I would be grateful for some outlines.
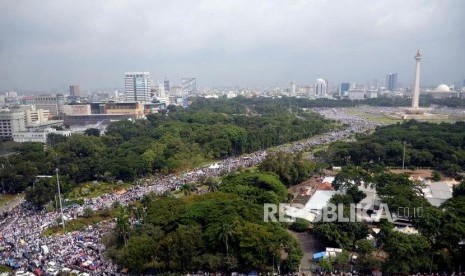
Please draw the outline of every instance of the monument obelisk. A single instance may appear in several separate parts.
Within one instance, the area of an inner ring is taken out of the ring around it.
[[[415,54],[414,58],[416,61],[415,79],[414,82],[414,89],[412,95],[412,109],[418,109],[419,107],[419,101],[420,77],[420,61],[422,58],[421,54],[420,53],[418,49],[416,56]]]

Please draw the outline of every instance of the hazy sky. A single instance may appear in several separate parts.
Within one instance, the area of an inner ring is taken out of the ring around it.
[[[210,0],[204,1],[100,0],[42,0],[0,0],[0,91],[11,89],[36,91],[54,89],[67,89],[69,84],[79,84],[82,90],[124,86],[124,71],[150,71],[155,81],[167,78],[174,84],[182,77],[197,76],[197,86],[229,86],[236,85],[254,87],[286,85],[293,80],[298,84],[312,84],[318,78],[326,78],[331,83],[351,80],[363,83],[376,78],[382,81],[386,73],[399,72],[399,81],[408,84],[413,83],[415,52],[420,49],[424,57],[422,61],[422,85],[448,83],[465,78],[465,0],[435,0],[428,1],[412,0],[373,0],[360,1],[338,0]]]

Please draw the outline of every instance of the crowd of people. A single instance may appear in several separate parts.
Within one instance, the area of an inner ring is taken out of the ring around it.
[[[8,215],[1,219],[0,228],[0,260],[9,260],[4,263],[20,270],[28,270],[33,271],[37,269],[52,274],[61,270],[73,270],[92,275],[120,275],[120,268],[110,260],[104,258],[105,247],[100,240],[108,228],[101,225],[112,227],[114,222],[105,222],[100,225],[89,226],[85,230],[46,237],[42,235],[43,229],[56,224],[60,216],[60,212],[46,212],[42,210],[35,210],[29,203],[25,202],[11,210]],[[109,193],[96,198],[85,199],[82,205],[69,208],[63,211],[65,219],[72,219],[82,215],[84,209],[89,208],[95,211],[110,207],[114,202],[118,202],[123,206],[140,199],[145,195],[150,193],[161,194],[171,190],[180,189],[184,184],[197,182],[202,178],[215,177],[227,172],[233,172],[242,167],[248,167],[256,165],[263,161],[267,153],[266,149],[239,157],[233,157],[178,175],[173,174],[150,180],[138,181],[138,184],[128,189],[123,193]],[[315,110],[326,118],[339,121],[348,126],[307,140],[279,146],[272,150],[295,152],[307,149],[317,145],[324,144],[343,139],[348,139],[351,135],[375,128],[376,124],[335,109],[320,109]]]

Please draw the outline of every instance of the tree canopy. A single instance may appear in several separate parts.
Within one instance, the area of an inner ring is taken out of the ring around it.
[[[219,191],[201,195],[192,195],[181,198],[161,197],[149,196],[144,202],[145,212],[139,223],[133,225],[128,234],[127,244],[122,238],[118,239],[119,233],[117,225],[114,232],[107,237],[108,255],[118,263],[134,272],[142,272],[152,268],[164,270],[188,271],[201,269],[207,271],[240,271],[247,272],[252,270],[271,271],[273,264],[281,266],[281,270],[290,272],[298,270],[302,253],[300,246],[295,238],[287,232],[285,228],[278,223],[264,222],[261,202],[268,198],[285,200],[287,196],[286,188],[274,175],[258,173],[240,173],[224,177]]]

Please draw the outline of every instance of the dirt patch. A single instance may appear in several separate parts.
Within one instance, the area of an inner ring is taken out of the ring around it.
[[[433,170],[429,169],[423,169],[413,170],[405,169],[407,170],[397,169],[392,169],[391,172],[396,174],[405,173],[416,178],[420,177],[424,179],[430,179],[432,174]],[[447,177],[442,174],[441,175],[441,181],[449,181],[453,180],[453,178]]]
[[[397,169],[390,170],[390,171],[397,174],[405,173],[412,176],[416,177],[429,178],[431,177],[432,170],[428,169],[411,170],[405,169],[407,170],[398,169]]]

